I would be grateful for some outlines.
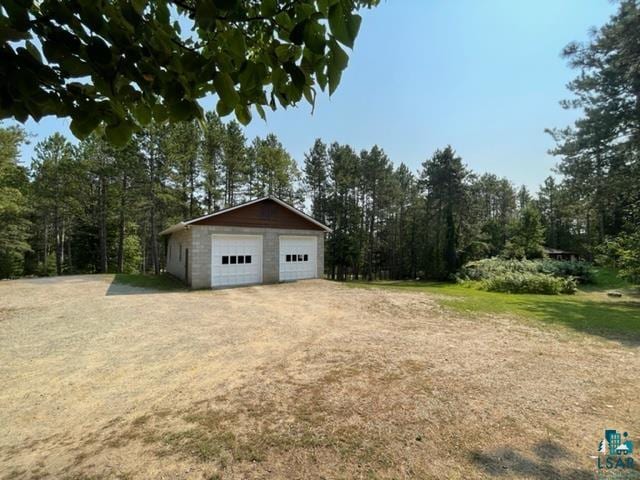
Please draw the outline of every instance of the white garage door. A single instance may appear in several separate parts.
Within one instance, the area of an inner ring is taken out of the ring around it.
[[[317,277],[317,270],[316,266],[317,258],[317,238],[312,236],[280,236],[279,245],[279,252],[280,256],[279,263],[279,277],[280,281],[304,279]]]
[[[244,235],[212,235],[212,274],[211,283],[213,287],[260,283],[262,282],[262,236]]]

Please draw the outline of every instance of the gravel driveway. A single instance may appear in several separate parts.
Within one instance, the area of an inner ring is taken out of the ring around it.
[[[638,348],[551,327],[534,326],[518,319],[489,317],[467,318],[441,308],[437,298],[419,293],[353,288],[320,280],[215,291],[157,292],[114,284],[112,275],[100,275],[0,282],[0,478],[439,478],[592,478],[595,452],[604,427],[625,429],[640,440],[639,361]]]

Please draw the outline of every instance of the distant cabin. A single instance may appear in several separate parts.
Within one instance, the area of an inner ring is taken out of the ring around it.
[[[547,257],[554,260],[565,261],[575,261],[580,260],[580,256],[577,252],[545,247],[544,250]]]

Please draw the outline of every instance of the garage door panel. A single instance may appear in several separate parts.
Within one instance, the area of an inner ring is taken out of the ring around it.
[[[246,235],[212,235],[212,276],[211,283],[213,287],[259,283],[262,283],[262,236]]]
[[[280,281],[284,281],[315,278],[317,277],[317,238],[310,236],[281,236],[279,240],[279,275]]]

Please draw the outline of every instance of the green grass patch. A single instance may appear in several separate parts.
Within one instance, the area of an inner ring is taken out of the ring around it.
[[[581,332],[634,342],[640,342],[640,298],[629,293],[618,299],[610,299],[603,294],[581,288],[576,295],[552,295],[518,294],[491,292],[480,290],[475,282],[461,284],[433,282],[395,281],[379,281],[377,282],[350,282],[349,286],[371,288],[387,288],[417,291],[441,296],[440,303],[447,307],[465,314],[483,313],[488,314],[508,314],[555,324],[561,324]],[[602,276],[602,282],[606,282],[608,277]]]
[[[116,274],[113,281],[114,284],[124,285],[141,288],[165,291],[174,291],[185,290],[186,286],[178,279],[168,274],[154,275],[132,274]]]

